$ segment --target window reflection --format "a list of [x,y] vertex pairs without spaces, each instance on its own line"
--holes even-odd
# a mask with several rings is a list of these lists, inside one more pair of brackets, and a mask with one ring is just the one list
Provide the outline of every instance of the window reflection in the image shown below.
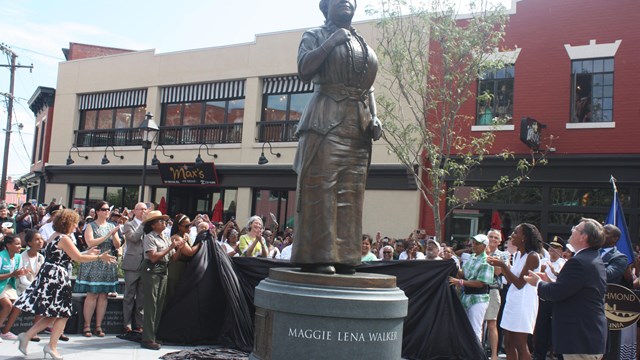
[[121,129],[134,128],[139,127],[144,118],[147,109],[143,106],[139,106],[137,107],[113,108],[94,110],[82,110],[81,115],[80,130],[111,129]]
[[476,125],[490,125],[497,121],[501,124],[506,123],[510,124],[513,116],[514,65],[507,65],[504,68],[487,72],[478,83],[477,117]]
[[232,100],[222,100],[168,104],[163,104],[163,110],[161,120],[162,126],[192,126],[243,123],[244,114],[244,99],[234,99]]
[[292,94],[286,94],[266,95],[266,105],[263,111],[263,121],[299,121],[304,110],[312,95],[312,93],[294,93]]
[[[613,192],[611,188],[551,188],[551,204],[557,206],[580,206],[584,207],[591,206],[595,206],[610,207],[613,200]],[[619,188],[618,193],[621,204],[624,208],[625,204],[630,204],[630,194],[629,189]]]
[[612,57],[605,59],[596,59],[576,60],[572,62],[572,99],[571,116],[572,122],[613,122],[613,82],[614,62]]

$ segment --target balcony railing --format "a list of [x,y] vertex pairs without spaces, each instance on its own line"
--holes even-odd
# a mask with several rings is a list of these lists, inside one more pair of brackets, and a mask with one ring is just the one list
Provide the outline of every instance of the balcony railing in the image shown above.
[[[242,139],[242,123],[236,124],[226,124],[194,126],[170,126],[160,127],[158,143],[164,145],[177,145],[200,144],[205,143],[209,144],[226,143],[241,143]],[[137,128],[122,129],[78,130],[74,131],[75,135],[75,145],[79,147],[131,146],[141,146],[142,143],[140,130]]]
[[140,146],[142,143],[140,130],[136,128],[126,128],[122,129],[105,129],[83,130],[75,130],[75,145],[79,147],[94,147],[117,146]]
[[295,135],[299,121],[261,121],[257,123],[258,142],[296,142],[299,140]]
[[189,126],[164,126],[160,127],[160,131],[158,143],[162,145],[177,145],[200,144],[213,144],[238,143],[242,143],[242,123],[222,124],[211,125]]

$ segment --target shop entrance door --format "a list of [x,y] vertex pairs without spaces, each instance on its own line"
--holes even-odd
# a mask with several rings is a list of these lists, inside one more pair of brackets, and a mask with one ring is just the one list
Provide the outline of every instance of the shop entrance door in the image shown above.
[[196,214],[207,214],[210,218],[212,215],[214,206],[220,198],[220,191],[218,188],[208,187],[171,187],[169,190],[169,200],[167,205],[168,213],[173,216],[178,213],[182,213],[188,215],[192,220]]

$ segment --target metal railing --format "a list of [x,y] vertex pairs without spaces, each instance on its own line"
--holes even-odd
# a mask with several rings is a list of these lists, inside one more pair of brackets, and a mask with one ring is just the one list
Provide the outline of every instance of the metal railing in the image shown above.
[[258,142],[297,142],[298,138],[295,134],[299,121],[261,121],[257,123]]
[[200,144],[213,144],[242,143],[242,123],[232,124],[201,125],[197,126],[161,126],[158,143],[162,145],[177,145]]
[[[158,145],[183,145],[242,143],[242,123],[236,124],[225,124],[190,126],[161,126],[158,138]],[[75,145],[79,147],[131,146],[141,146],[142,142],[140,130],[136,128],[121,129],[75,130]],[[258,142],[297,142],[298,138],[294,135],[297,129],[298,121],[259,121],[257,125]]]
[[105,129],[83,130],[78,130],[74,131],[75,135],[75,145],[78,147],[94,147],[117,146],[139,146],[142,144],[141,133],[139,129],[135,128],[124,128],[122,129]]
[[[165,126],[160,128],[158,143],[162,145],[177,145],[200,144],[205,143],[209,144],[226,143],[241,143],[242,139],[242,123],[236,124],[226,124],[194,126]],[[78,130],[74,131],[75,137],[75,146],[80,147],[130,146],[142,146],[141,131],[137,128],[128,128],[126,129],[110,129]]]

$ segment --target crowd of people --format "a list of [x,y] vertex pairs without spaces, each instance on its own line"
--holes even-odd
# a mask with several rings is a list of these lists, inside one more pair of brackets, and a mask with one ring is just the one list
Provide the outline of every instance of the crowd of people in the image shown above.
[[[86,293],[82,311],[84,320],[82,335],[105,337],[102,326],[109,296],[117,295],[119,266],[124,276],[123,317],[123,333],[140,332],[143,348],[158,350],[160,346],[155,337],[163,310],[173,295],[187,262],[197,253],[203,241],[214,240],[229,257],[247,256],[289,260],[294,239],[292,227],[266,229],[261,216],[253,216],[241,226],[232,218],[225,222],[212,222],[206,214],[198,214],[192,219],[182,212],[170,217],[140,202],[131,210],[115,208],[105,201],[99,201],[85,214],[77,209],[71,210],[53,202],[45,207],[26,202],[17,213],[11,215],[9,206],[0,203],[0,220],[3,234],[0,256],[0,326],[0,340],[18,340],[20,351],[26,354],[28,341],[40,341],[38,334],[47,329],[51,336],[43,351],[55,359],[60,358],[56,343],[69,340],[62,332],[71,313],[71,293]],[[534,359],[544,359],[556,353],[567,359],[576,351],[587,354],[605,354],[606,326],[604,318],[604,284],[609,281],[639,288],[640,256],[629,268],[614,245],[621,234],[614,225],[603,226],[591,219],[583,219],[572,231],[567,242],[558,237],[545,241],[536,227],[528,223],[519,224],[506,239],[501,230],[493,228],[485,234],[478,234],[462,244],[439,242],[421,229],[413,231],[405,238],[363,234],[361,242],[361,261],[371,261],[452,260],[459,271],[449,278],[449,284],[458,291],[473,331],[481,342],[485,339],[493,360],[497,359],[501,340],[508,359],[531,359],[531,344]],[[555,304],[574,298],[575,292],[558,294],[553,285],[561,284],[574,255],[601,248],[606,249],[606,255],[595,262],[594,278],[601,275],[607,278],[589,285],[600,307],[583,309],[603,337],[588,340],[589,346],[567,344],[566,331],[557,332]],[[18,336],[11,332],[13,324],[22,311],[36,314],[32,328]],[[72,260],[80,263],[73,287],[71,283]],[[574,292],[587,291],[573,286]],[[583,304],[571,304],[579,310]]]

